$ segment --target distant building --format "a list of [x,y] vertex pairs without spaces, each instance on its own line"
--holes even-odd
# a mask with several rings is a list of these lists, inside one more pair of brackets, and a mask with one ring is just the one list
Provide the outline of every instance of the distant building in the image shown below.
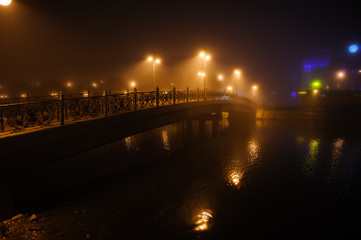
[[322,90],[361,90],[361,53],[359,52],[348,53],[346,48],[339,53],[335,52],[331,52],[328,50],[320,50],[312,53],[306,58],[302,60],[302,66],[299,67],[298,91],[306,91],[312,89],[312,83],[316,80],[320,81]]

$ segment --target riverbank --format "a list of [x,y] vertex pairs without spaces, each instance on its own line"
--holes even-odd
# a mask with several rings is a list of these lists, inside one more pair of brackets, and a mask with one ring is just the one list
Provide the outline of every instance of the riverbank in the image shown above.
[[0,222],[0,240],[35,240],[33,239],[41,240],[50,240],[63,239],[63,233],[60,229],[59,225],[55,224],[52,218],[46,216],[33,214],[18,214],[13,217],[9,219]]
[[361,117],[359,113],[361,109],[361,106],[357,105],[349,106],[335,107],[312,107],[290,106],[268,107],[257,108],[256,115],[256,120],[276,120],[299,121],[327,121],[331,120],[340,121],[359,121]]

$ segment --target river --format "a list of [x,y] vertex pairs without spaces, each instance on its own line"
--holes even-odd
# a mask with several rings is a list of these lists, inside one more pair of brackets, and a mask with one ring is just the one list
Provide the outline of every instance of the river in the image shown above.
[[340,236],[346,238],[359,231],[361,208],[361,145],[360,130],[349,126],[344,128],[330,124],[273,122],[269,121],[246,122],[224,118],[216,133],[212,127],[212,122],[195,120],[179,122],[122,139],[30,172],[14,180],[13,184],[17,190],[15,196],[15,208],[19,211],[36,212],[53,218],[65,234],[64,239],[261,239],[272,237],[276,239],[311,239]]

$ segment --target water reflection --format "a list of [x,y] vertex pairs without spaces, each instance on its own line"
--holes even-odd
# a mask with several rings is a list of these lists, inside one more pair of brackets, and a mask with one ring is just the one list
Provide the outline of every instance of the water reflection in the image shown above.
[[307,176],[311,177],[311,176],[315,175],[317,161],[318,161],[319,150],[320,140],[318,139],[311,140],[311,141],[309,145],[308,154],[307,154],[303,168],[303,173]]
[[254,164],[258,162],[260,159],[260,148],[258,144],[255,140],[252,140],[248,142],[248,147],[247,145],[248,151],[248,161],[250,164]]
[[171,151],[172,150],[170,146],[168,135],[168,131],[166,130],[162,130],[162,134],[163,148],[168,151]]
[[331,181],[335,176],[340,165],[341,159],[343,155],[344,151],[345,141],[343,138],[338,138],[333,142],[332,146],[332,150],[330,160],[330,176],[328,180]]
[[229,179],[228,183],[229,182],[232,186],[233,185],[237,187],[240,186],[241,180],[243,176],[243,174],[241,170],[240,169],[238,170],[234,170],[228,175]]
[[337,167],[338,163],[341,158],[343,154],[344,144],[345,146],[345,140],[342,138],[337,138],[333,143],[333,147],[332,151],[331,158],[332,167]]
[[195,228],[196,231],[203,231],[208,229],[209,227],[209,223],[212,218],[213,218],[212,211],[208,209],[204,209],[206,210],[202,210],[196,217],[195,222],[196,227]]
[[252,168],[259,165],[261,157],[261,151],[260,147],[256,141],[253,139],[249,141],[243,141],[238,144],[232,155],[225,159],[225,164],[224,171],[227,184],[238,189],[241,187],[246,173]]
[[127,137],[123,140],[125,141],[125,146],[127,151],[139,151],[139,148],[136,141],[136,137],[134,136],[129,136],[131,137]]

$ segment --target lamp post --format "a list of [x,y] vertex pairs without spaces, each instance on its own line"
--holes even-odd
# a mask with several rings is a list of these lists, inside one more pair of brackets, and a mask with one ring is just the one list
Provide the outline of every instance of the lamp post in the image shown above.
[[152,62],[152,67],[153,83],[153,87],[155,90],[156,86],[156,64],[159,64],[161,62],[160,58],[156,58],[153,54],[153,56],[149,56],[147,60],[150,62]]
[[199,55],[199,57],[203,59],[203,72],[204,76],[203,74],[204,88],[204,99],[206,99],[206,62],[211,59],[210,55],[206,54],[205,52],[201,52]]
[[234,70],[235,78],[235,82],[234,84],[236,93],[238,96],[238,92],[239,88],[238,90],[239,81],[241,73],[241,70],[237,69]]

